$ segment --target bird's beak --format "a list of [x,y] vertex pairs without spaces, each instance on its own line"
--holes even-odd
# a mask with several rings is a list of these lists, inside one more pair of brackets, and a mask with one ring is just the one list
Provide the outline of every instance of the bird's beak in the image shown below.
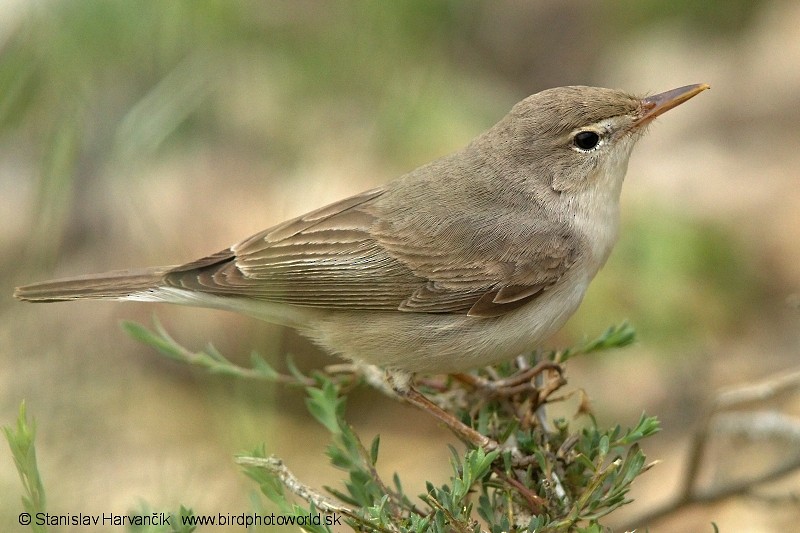
[[642,99],[642,115],[633,123],[632,127],[637,128],[646,125],[658,116],[690,99],[705,90],[710,88],[710,85],[704,83],[685,86],[651,96]]

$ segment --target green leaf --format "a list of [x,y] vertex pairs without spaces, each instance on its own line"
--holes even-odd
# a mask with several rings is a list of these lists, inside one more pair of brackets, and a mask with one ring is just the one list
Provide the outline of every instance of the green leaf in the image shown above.
[[[28,422],[26,406],[24,400],[20,405],[16,422],[16,427],[4,426],[2,428],[11,451],[14,462],[25,492],[21,498],[25,511],[31,515],[46,512],[46,494],[39,471],[35,445],[36,431],[35,421]],[[46,527],[33,521],[30,528],[37,533],[46,531]]]
[[330,381],[324,383],[322,388],[308,387],[306,390],[308,396],[306,400],[306,405],[309,411],[315,419],[328,429],[328,431],[335,435],[340,435],[342,431],[340,416],[345,400],[339,397],[337,389]]
[[380,435],[376,435],[373,440],[371,444],[370,451],[370,461],[372,465],[377,464],[380,441]]
[[164,355],[171,359],[183,362],[185,359],[185,352],[163,329],[154,316],[154,323],[159,332],[153,332],[141,324],[131,321],[122,321],[122,327],[133,339],[150,346],[154,348]]
[[272,380],[278,379],[279,373],[257,352],[252,350],[250,357],[252,368],[267,379]]
[[600,439],[598,446],[598,450],[601,458],[606,456],[609,451],[609,439],[607,435],[603,435]]
[[572,357],[583,354],[589,354],[603,351],[614,348],[620,348],[632,344],[636,338],[635,329],[628,322],[624,322],[618,326],[612,326],[605,331],[596,339],[585,343],[579,347],[565,350],[559,354],[558,360],[563,363]]

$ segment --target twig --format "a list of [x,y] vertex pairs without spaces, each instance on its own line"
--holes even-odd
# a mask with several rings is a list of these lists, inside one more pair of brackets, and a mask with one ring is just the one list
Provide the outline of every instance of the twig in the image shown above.
[[459,420],[452,414],[444,410],[414,388],[410,387],[404,390],[400,389],[396,390],[398,396],[407,402],[430,414],[444,424],[458,437],[463,441],[477,447],[481,447],[488,452],[499,449],[500,447],[499,443],[468,426]]
[[493,472],[502,480],[513,486],[514,488],[526,501],[532,514],[541,514],[546,508],[547,502],[537,494],[522,483],[516,479],[508,475],[499,467],[494,467]]
[[699,427],[694,436],[682,484],[676,497],[671,501],[632,520],[630,524],[649,525],[688,506],[711,503],[735,496],[749,494],[757,486],[780,478],[800,468],[800,455],[785,462],[778,467],[754,477],[705,489],[695,488],[702,465],[712,428],[728,433],[746,433],[752,436],[779,435],[797,441],[800,437],[800,420],[773,412],[740,413],[721,415],[722,412],[771,399],[800,387],[800,369],[771,376],[758,382],[723,390],[718,393],[701,419]]
[[693,444],[691,448],[692,452],[688,462],[683,484],[680,492],[682,500],[690,499],[692,491],[698,476],[707,444],[710,431],[712,418],[719,412],[748,404],[767,400],[792,389],[800,387],[800,370],[789,372],[784,372],[754,383],[723,390],[717,394],[711,406],[701,420],[701,425],[695,435]]
[[795,389],[800,389],[800,369],[788,372],[782,372],[755,383],[723,390],[716,397],[713,411],[719,411],[736,407],[740,407],[748,403],[762,402]]
[[250,466],[264,469],[276,476],[287,489],[303,500],[313,505],[322,512],[331,513],[340,513],[354,519],[359,519],[352,509],[341,505],[304,484],[287,468],[281,459],[273,455],[265,458],[246,456],[240,456],[235,459],[237,463],[243,466]]
[[532,391],[535,387],[532,383],[533,379],[537,377],[546,370],[555,370],[560,376],[563,371],[560,365],[548,360],[537,362],[536,366],[527,368],[512,375],[507,378],[487,380],[481,377],[463,373],[455,374],[454,377],[460,381],[476,388],[488,391],[490,394],[502,397],[511,396],[521,393]]
[[766,473],[755,477],[705,490],[698,490],[691,493],[688,497],[682,495],[663,505],[631,520],[625,530],[633,530],[632,524],[651,525],[665,517],[689,506],[713,503],[735,496],[750,494],[755,486],[778,479],[800,468],[800,455],[792,460]]

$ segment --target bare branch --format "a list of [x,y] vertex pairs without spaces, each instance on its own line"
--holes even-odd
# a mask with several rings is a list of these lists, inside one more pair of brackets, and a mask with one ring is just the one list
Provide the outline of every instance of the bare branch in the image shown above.
[[276,456],[272,455],[265,458],[246,456],[237,457],[236,462],[243,466],[250,466],[265,469],[277,477],[286,488],[303,500],[315,506],[318,510],[328,513],[340,513],[352,518],[356,518],[354,511],[321,494],[301,482],[285,465],[281,459]]
[[706,504],[741,495],[752,495],[754,490],[762,484],[779,479],[800,468],[800,454],[757,476],[704,489],[696,489],[696,485],[711,433],[744,434],[754,439],[785,438],[793,442],[800,442],[800,420],[776,411],[726,412],[768,400],[800,388],[800,369],[789,372],[782,372],[757,382],[723,390],[718,393],[702,418],[699,428],[695,433],[682,484],[677,496],[671,501],[631,521],[633,525],[649,525],[688,506]]

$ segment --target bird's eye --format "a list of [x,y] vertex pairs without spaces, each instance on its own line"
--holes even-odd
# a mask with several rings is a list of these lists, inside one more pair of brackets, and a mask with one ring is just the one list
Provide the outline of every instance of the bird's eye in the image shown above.
[[598,146],[600,142],[600,138],[599,134],[593,131],[580,131],[574,135],[573,140],[575,146],[581,150],[586,151],[592,150]]

